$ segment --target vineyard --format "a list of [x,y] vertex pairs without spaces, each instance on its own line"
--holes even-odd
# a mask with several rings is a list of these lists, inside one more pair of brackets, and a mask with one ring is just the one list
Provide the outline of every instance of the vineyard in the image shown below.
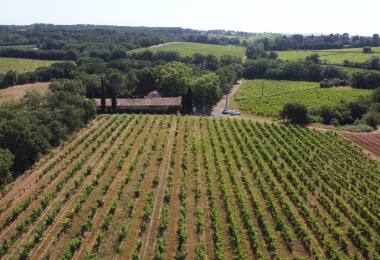
[[358,146],[332,132],[321,132],[301,127],[257,123],[245,120],[230,120],[192,117],[125,114],[98,118],[69,142],[56,150],[2,191],[0,223],[0,254],[3,259],[250,259],[292,258],[303,259],[379,258],[380,250],[380,191],[380,173],[379,164],[361,151]]
[[0,50],[2,48],[10,48],[14,49],[27,50],[31,50],[37,47],[35,46],[37,45],[13,45],[11,46],[0,46]]
[[228,46],[196,43],[184,42],[179,42],[175,43],[171,43],[156,47],[156,46],[151,47],[147,48],[143,48],[136,50],[128,51],[129,53],[136,52],[141,52],[145,50],[149,50],[153,52],[162,51],[175,51],[179,53],[183,57],[188,56],[192,57],[195,53],[199,53],[205,55],[212,54],[220,58],[220,56],[228,54],[231,55],[241,57],[245,56],[245,51],[246,51],[245,47],[229,45]]
[[362,96],[366,97],[371,95],[371,91],[367,90],[347,88],[320,88],[319,83],[309,82],[279,81],[273,80],[250,80],[238,88],[234,96],[235,100],[240,103],[240,108],[250,112],[253,114],[261,116],[278,117],[284,105],[288,102],[296,102],[304,104],[309,108],[316,107],[323,105],[329,105],[333,106],[338,105],[341,100],[348,101],[354,101]]
[[61,62],[59,61],[54,61],[34,60],[30,59],[12,58],[0,58],[0,73],[5,73],[10,70],[13,70],[20,73],[29,72],[33,71],[38,68],[41,67],[48,67],[52,65],[54,63]]
[[372,48],[373,53],[363,53],[363,48],[354,48],[329,50],[325,50],[321,51],[316,50],[286,51],[278,51],[278,59],[287,60],[305,60],[306,57],[314,53],[318,53],[320,57],[319,58],[323,63],[330,64],[338,64],[343,65],[343,60],[348,60],[351,62],[357,62],[362,63],[369,59],[373,56],[380,56],[380,46]]

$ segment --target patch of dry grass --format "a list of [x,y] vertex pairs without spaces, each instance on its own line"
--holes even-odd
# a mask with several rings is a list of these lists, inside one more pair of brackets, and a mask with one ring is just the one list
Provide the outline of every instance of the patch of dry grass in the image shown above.
[[8,101],[13,100],[17,100],[23,98],[27,90],[36,90],[40,92],[45,92],[48,88],[50,82],[39,82],[37,83],[32,84],[18,85],[14,86],[3,89],[0,89],[0,102]]

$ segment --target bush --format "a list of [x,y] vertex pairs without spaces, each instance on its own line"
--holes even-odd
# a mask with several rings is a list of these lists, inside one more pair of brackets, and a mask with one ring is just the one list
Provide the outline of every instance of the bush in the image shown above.
[[373,127],[370,126],[365,124],[356,124],[354,125],[347,125],[339,127],[340,130],[344,130],[352,132],[369,132],[373,131]]
[[308,121],[308,110],[306,106],[302,104],[296,103],[286,103],[283,108],[283,109],[280,113],[282,119],[286,119],[292,122],[299,123],[307,123]]
[[374,111],[367,112],[369,113],[364,114],[362,121],[363,121],[368,125],[374,127],[376,127],[380,122],[380,114]]
[[328,79],[324,79],[324,80],[320,82],[320,88],[331,88],[333,86],[333,82],[332,82]]
[[340,82],[340,80],[341,79],[336,78],[332,79],[332,84],[333,86],[338,87]]
[[330,124],[334,125],[335,127],[339,126],[339,120],[335,118],[334,118],[330,120]]

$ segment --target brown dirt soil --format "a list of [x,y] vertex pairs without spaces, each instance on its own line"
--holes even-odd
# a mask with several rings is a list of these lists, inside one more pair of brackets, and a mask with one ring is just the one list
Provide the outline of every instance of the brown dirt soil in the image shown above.
[[156,48],[162,46],[171,44],[176,43],[180,43],[178,42],[168,42],[170,43],[165,43],[157,45],[150,46],[149,48]]
[[18,85],[14,86],[3,89],[0,90],[0,102],[12,100],[17,100],[24,97],[25,94],[27,90],[36,90],[40,92],[43,92],[47,90],[50,83],[51,82],[40,82],[32,84]]
[[380,161],[380,134],[376,133],[342,133],[341,135],[351,140],[355,143],[362,147],[366,152],[371,154],[373,158],[379,161]]
[[172,179],[173,183],[172,190],[172,196],[168,205],[169,207],[169,224],[164,234],[166,239],[167,244],[165,248],[164,255],[164,259],[174,259],[175,253],[177,246],[177,239],[176,234],[177,228],[177,224],[179,217],[179,213],[180,201],[178,196],[179,194],[179,188],[181,183],[181,179],[183,175],[181,164],[182,164],[182,152],[178,152],[184,150],[184,137],[183,139],[184,131],[184,127],[183,122],[179,127],[178,134],[178,138],[177,136],[178,141],[177,145],[176,162],[174,166],[173,165],[174,171],[173,177]]
[[[53,223],[45,232],[43,241],[39,244],[32,250],[32,254],[42,256],[49,250],[56,252],[57,248],[64,243],[64,241],[73,229],[73,227],[68,230],[67,234],[62,234],[59,240],[56,239],[56,235],[57,235],[60,229],[62,221],[66,219],[66,216],[69,211],[73,209],[77,201],[77,198],[81,195],[83,187],[89,184],[92,180],[91,176],[96,172],[101,162],[100,158],[102,158],[101,153],[102,148],[109,145],[109,140],[111,137],[105,142],[98,147],[96,152],[90,156],[83,166],[83,170],[89,165],[93,166],[94,168],[91,175],[85,178],[77,190],[62,207],[59,213],[56,217]],[[65,188],[70,188],[74,189],[73,183],[71,183],[77,176],[83,172],[82,170],[72,177],[70,182],[65,185]],[[111,146],[103,157],[105,159],[113,148],[111,144]],[[120,136],[114,143],[115,146],[117,142],[121,137]],[[92,149],[90,145],[88,149]],[[121,124],[119,127],[123,126]],[[84,206],[83,210],[86,208]],[[73,226],[75,224],[73,221]],[[97,185],[100,186],[101,184]]]
[[[164,158],[158,170],[158,174],[160,178],[160,181],[154,195],[153,211],[151,214],[151,219],[147,228],[146,233],[146,237],[143,241],[142,251],[141,256],[142,259],[146,259],[152,257],[156,249],[155,247],[155,243],[158,230],[159,219],[161,214],[162,208],[164,201],[164,193],[167,181],[168,172],[170,168],[170,161],[174,139],[174,133],[176,126],[176,122],[172,120],[172,123],[167,142],[165,149]],[[170,211],[175,209],[169,209]]]
[[[141,140],[145,134],[145,131],[139,134],[141,135],[135,137],[140,141],[136,141],[128,157],[126,157],[125,162],[126,162],[122,170],[116,170],[116,166],[118,162],[118,158],[124,153],[126,146],[131,142],[127,140],[119,150],[120,155],[115,157],[116,159],[110,165],[107,170],[107,172],[116,172],[116,175],[113,181],[107,194],[103,195],[103,198],[106,203],[103,207],[98,209],[95,214],[93,218],[93,229],[86,234],[86,238],[83,240],[83,244],[75,255],[75,259],[83,259],[87,251],[91,251],[93,246],[96,242],[95,237],[97,233],[101,230],[101,225],[103,221],[103,216],[106,215],[109,208],[110,202],[114,199],[118,197],[117,192],[120,184],[125,177],[125,173],[129,167],[132,158],[137,154],[137,150],[140,144]],[[122,218],[124,220],[119,225],[113,226],[109,228],[111,229],[115,227],[111,235],[110,238],[105,237],[102,247],[104,250],[104,246],[108,246],[108,250],[112,248],[113,249],[113,245],[107,245],[108,242],[114,243],[114,236],[118,230],[119,231],[122,224],[126,224],[128,219],[125,218],[125,214],[122,213],[123,209],[121,209],[120,200],[117,200],[118,205],[114,216],[112,222],[116,222],[116,219]],[[102,195],[102,191],[98,190],[93,192],[91,195],[94,199]],[[136,178],[139,172],[136,170],[135,176]],[[133,136],[135,135],[137,130],[134,130]],[[106,232],[102,231],[105,236],[106,236]],[[140,160],[140,163],[143,163],[143,160]],[[148,146],[149,144],[145,145]]]

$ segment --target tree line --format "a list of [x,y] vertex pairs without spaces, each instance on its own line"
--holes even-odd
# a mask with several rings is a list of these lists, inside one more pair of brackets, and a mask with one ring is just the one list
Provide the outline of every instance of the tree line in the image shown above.
[[[37,69],[33,72],[22,73],[18,73],[14,71],[9,71],[4,75],[0,74],[0,88],[8,87],[19,84],[33,83],[39,81],[48,81],[63,78],[80,80],[85,87],[85,96],[88,98],[101,98],[102,94],[101,87],[101,77],[105,80],[107,86],[106,89],[116,89],[116,93],[117,97],[143,97],[153,90],[158,88],[158,80],[163,67],[170,63],[177,62],[185,65],[190,68],[192,77],[200,76],[211,72],[216,74],[220,82],[219,85],[223,93],[227,92],[230,85],[234,83],[236,79],[241,77],[243,70],[241,58],[229,55],[224,55],[219,58],[214,55],[205,55],[197,53],[190,57],[182,57],[176,52],[164,52],[162,51],[154,53],[147,50],[141,53],[133,53],[121,59],[114,60],[107,62],[99,58],[87,57],[80,58],[75,62],[62,62],[53,64],[49,67],[42,67]],[[174,94],[178,96],[183,95],[182,91],[170,92],[165,91],[163,96],[170,96]],[[107,96],[110,97],[111,90],[109,90]]]
[[0,104],[0,187],[12,180],[15,176],[34,164],[43,155],[47,154],[51,148],[57,146],[71,134],[80,129],[89,122],[96,116],[96,106],[94,102],[84,98],[85,91],[85,87],[80,80],[61,79],[52,81],[49,87],[49,91],[45,93],[41,93],[37,91],[28,91],[20,101],[7,102]]
[[380,87],[380,63],[378,57],[374,57],[367,61],[368,66],[364,67],[369,70],[359,70],[349,74],[339,66],[321,64],[318,53],[314,53],[302,60],[292,61],[277,60],[278,54],[273,51],[266,52],[261,46],[253,45],[249,45],[246,50],[247,60],[243,65],[243,77],[249,79],[267,79],[280,80],[301,81],[320,82],[321,87],[344,86],[351,86],[355,88],[370,89],[374,89]]
[[271,38],[265,37],[258,39],[253,42],[254,45],[260,45],[266,51],[285,51],[290,49],[295,50],[314,50],[337,49],[341,49],[344,47],[349,47],[356,48],[363,47],[367,46],[376,47],[380,46],[380,39],[379,34],[375,33],[372,37],[368,36],[358,36],[360,35],[350,36],[347,32],[342,34],[333,34],[316,36],[312,35],[305,36],[300,34],[295,34],[288,36],[284,35]]

